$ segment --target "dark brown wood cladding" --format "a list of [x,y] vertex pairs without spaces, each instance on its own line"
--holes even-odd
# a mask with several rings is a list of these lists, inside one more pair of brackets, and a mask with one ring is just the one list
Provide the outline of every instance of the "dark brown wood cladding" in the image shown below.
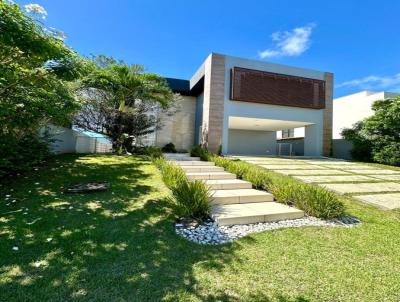
[[325,81],[307,78],[254,70],[236,67],[233,67],[231,71],[231,99],[236,101],[251,102],[276,105],[297,107],[317,109],[325,108]]

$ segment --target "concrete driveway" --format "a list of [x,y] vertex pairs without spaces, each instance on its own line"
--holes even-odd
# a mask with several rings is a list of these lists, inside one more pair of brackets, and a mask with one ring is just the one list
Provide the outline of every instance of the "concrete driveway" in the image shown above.
[[302,158],[300,157],[292,158],[253,156],[230,156],[262,167],[275,172],[291,176],[306,183],[314,183],[318,185],[341,194],[347,194],[360,201],[378,206],[385,209],[393,209],[400,208],[400,170],[388,168],[379,168],[365,164],[356,163],[337,159],[321,158]]

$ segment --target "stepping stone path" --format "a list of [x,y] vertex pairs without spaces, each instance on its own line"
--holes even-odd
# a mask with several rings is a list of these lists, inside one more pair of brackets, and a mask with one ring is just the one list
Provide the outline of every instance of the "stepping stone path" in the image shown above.
[[382,174],[400,174],[400,171],[386,170],[382,169],[364,170],[353,170],[349,169],[345,171],[357,174],[364,174],[369,175]]
[[[329,158],[301,158],[297,157],[291,158],[278,158],[270,156],[231,156],[234,158],[242,160],[282,174],[289,175],[304,182],[317,183],[321,186],[333,191],[343,194],[350,194],[356,199],[366,203],[374,204],[383,208],[388,209],[400,208],[400,170],[386,168],[384,169],[370,165]],[[359,192],[365,194],[360,196]]]
[[202,161],[198,158],[192,157],[186,154],[163,154],[167,159],[184,169],[187,176],[190,180],[202,180],[210,187],[212,195],[210,201],[212,205],[211,214],[212,218],[220,225],[230,225],[268,222],[295,219],[304,217],[304,212],[300,210],[274,201],[273,195],[264,191],[252,189],[252,183],[237,179],[235,174],[223,171],[223,168],[218,167],[212,162],[206,162]]
[[329,176],[294,176],[294,178],[301,180],[308,183],[316,183],[337,182],[348,182],[373,181],[377,179],[375,179],[367,176],[357,175],[337,175],[331,176],[333,175]]
[[347,184],[323,184],[319,185],[342,194],[349,193],[362,193],[377,192],[381,192],[400,191],[400,183],[386,182],[388,183],[363,183],[351,184],[353,183]]
[[393,209],[400,208],[400,193],[391,193],[389,194],[378,194],[368,195],[352,196],[355,198],[363,202],[373,204],[385,209],[389,209],[389,210]]
[[275,172],[287,175],[344,175],[349,174],[351,173],[339,170],[335,170],[331,169],[327,170],[320,169],[322,170],[274,170],[274,172]]

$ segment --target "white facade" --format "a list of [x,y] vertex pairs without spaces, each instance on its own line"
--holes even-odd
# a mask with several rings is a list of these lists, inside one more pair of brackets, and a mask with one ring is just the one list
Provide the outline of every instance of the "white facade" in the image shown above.
[[[305,145],[304,154],[308,156],[320,156],[323,152],[323,109],[312,109],[245,102],[235,101],[230,100],[230,86],[225,84],[224,117],[222,141],[222,152],[225,154],[232,154],[237,153],[237,147],[232,149],[233,143],[228,141],[233,138],[242,142],[244,150],[246,150],[245,145],[260,145],[259,139],[263,138],[266,146],[263,153],[257,152],[258,154],[271,155],[276,155],[276,147],[277,131],[284,129],[295,128],[301,128],[296,133],[305,137]],[[324,72],[258,61],[250,60],[229,56],[225,56],[225,83],[230,83],[230,71],[232,67],[240,67],[289,75],[324,80],[325,74]],[[265,136],[255,135],[250,136],[248,132],[239,138],[239,131],[232,135],[231,130],[240,130],[257,131],[261,131],[265,132]],[[273,135],[268,135],[268,132],[273,133]],[[266,140],[269,136],[270,140]]]
[[334,99],[333,104],[333,139],[342,139],[341,132],[344,128],[348,128],[352,127],[355,123],[373,115],[372,104],[376,101],[385,99],[396,96],[396,93],[384,92],[360,91],[362,92],[357,93]]

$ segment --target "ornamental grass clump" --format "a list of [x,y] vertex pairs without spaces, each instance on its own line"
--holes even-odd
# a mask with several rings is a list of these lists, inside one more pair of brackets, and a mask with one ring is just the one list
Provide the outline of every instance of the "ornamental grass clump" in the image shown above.
[[210,194],[208,188],[203,181],[196,180],[192,182],[187,180],[179,180],[176,186],[172,187],[171,189],[174,199],[176,206],[175,205],[176,212],[179,217],[190,217],[195,219],[202,220],[209,216],[209,202]]
[[290,177],[272,172],[253,164],[236,160],[232,160],[216,156],[211,157],[217,166],[223,167],[228,171],[247,181],[251,182],[254,188],[267,190],[272,193],[278,202],[294,206],[302,210],[309,215],[327,219],[338,217],[344,214],[344,206],[336,194],[323,188],[313,185],[303,183]]
[[209,217],[210,211],[209,198],[210,200],[210,193],[209,189],[205,183],[198,180],[192,181],[188,180],[183,170],[182,169],[167,161],[164,158],[154,159],[154,164],[161,170],[162,178],[167,187],[171,190],[173,197],[171,199],[175,213],[180,217],[185,218],[191,218],[199,220],[202,220]]
[[203,161],[209,161],[211,156],[211,154],[207,149],[202,147],[203,146],[197,145],[193,147],[190,152],[190,156],[195,157],[201,157],[199,158]]

